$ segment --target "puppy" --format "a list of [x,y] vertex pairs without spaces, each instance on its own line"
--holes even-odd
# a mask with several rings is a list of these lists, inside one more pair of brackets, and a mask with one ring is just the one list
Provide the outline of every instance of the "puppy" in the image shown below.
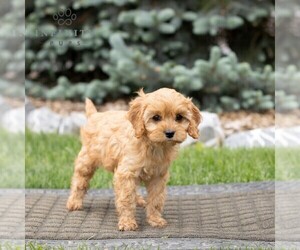
[[[163,227],[168,223],[162,217],[162,213],[166,195],[166,186],[169,175],[168,170],[171,163],[175,158],[181,142],[185,140],[188,134],[194,138],[198,138],[198,126],[201,120],[200,112],[190,99],[172,89],[164,88],[147,94],[140,90],[137,98],[131,101],[129,111],[112,111],[97,113],[96,108],[88,98],[86,102],[86,114],[88,119],[87,123],[81,130],[82,148],[75,162],[74,174],[72,180],[71,193],[67,203],[67,207],[69,211],[82,209],[83,198],[87,190],[89,182],[98,166],[114,173],[113,182],[115,194],[115,203],[119,219],[118,226],[119,230],[136,230],[138,226],[135,217],[136,205],[144,206],[146,210],[147,222],[154,227]],[[146,202],[136,190],[141,182],[145,184],[147,191]]]

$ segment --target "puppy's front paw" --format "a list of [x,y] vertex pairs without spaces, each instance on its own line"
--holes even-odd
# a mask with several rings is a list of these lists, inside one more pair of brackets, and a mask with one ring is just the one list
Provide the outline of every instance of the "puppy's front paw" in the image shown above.
[[149,224],[154,227],[158,227],[161,228],[166,226],[167,225],[167,221],[161,217],[159,217],[155,216],[157,217],[152,216],[154,217],[149,217],[147,221],[148,221]]
[[135,219],[124,218],[120,218],[118,225],[120,231],[133,231],[137,229],[138,227],[137,223]]
[[66,206],[69,211],[81,210],[83,208],[82,201],[83,200],[74,199],[71,197],[70,197],[67,202],[67,205]]

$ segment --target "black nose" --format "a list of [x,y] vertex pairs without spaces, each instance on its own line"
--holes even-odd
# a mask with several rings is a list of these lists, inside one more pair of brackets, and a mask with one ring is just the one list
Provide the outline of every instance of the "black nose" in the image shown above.
[[172,131],[168,130],[169,131],[165,131],[165,134],[167,138],[172,138],[174,136],[175,132],[176,131]]

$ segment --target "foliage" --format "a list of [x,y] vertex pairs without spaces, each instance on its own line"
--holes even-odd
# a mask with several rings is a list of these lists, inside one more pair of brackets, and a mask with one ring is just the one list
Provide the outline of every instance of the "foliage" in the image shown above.
[[300,53],[299,32],[300,17],[298,14],[300,9],[299,6],[299,1],[295,0],[286,1],[282,0],[277,0],[276,15],[276,59],[277,65],[275,66],[282,68],[282,67],[286,68],[289,64],[295,65],[298,69],[300,66]]
[[0,19],[1,24],[0,29],[0,91],[1,95],[12,97],[24,98],[24,81],[25,67],[24,63],[25,57],[25,44],[24,37],[18,35],[24,33],[24,11],[25,7],[23,1],[13,0],[1,0]]
[[299,108],[300,100],[300,92],[299,88],[300,78],[300,74],[299,69],[297,69],[294,65],[290,65],[285,71],[280,71],[278,70],[275,75],[276,79],[276,92],[275,90],[276,109],[277,111],[282,112]]
[[[153,1],[121,0],[74,0],[70,6],[69,1],[45,0],[36,0],[26,3],[26,71],[27,75],[26,90],[28,95],[51,99],[61,99],[82,100],[87,96],[99,103],[114,98],[128,96],[142,86],[147,92],[163,86],[172,87],[194,98],[204,109],[222,110],[249,109],[262,110],[274,108],[274,73],[272,69],[274,60],[273,1],[252,1],[248,0],[238,1],[168,1],[159,2]],[[60,25],[53,17],[68,7],[70,12],[62,12],[62,20],[70,19],[74,13],[77,17],[68,25]]]
[[[224,148],[216,149],[202,147],[200,143],[187,149],[182,149],[177,159],[171,167],[171,177],[168,185],[214,184],[219,183],[246,182],[253,181],[273,180],[275,176],[275,154],[274,149],[265,149],[261,148],[253,149],[235,149],[233,150]],[[26,188],[69,188],[74,166],[73,165],[76,155],[80,149],[80,143],[79,138],[72,136],[49,134],[37,134],[27,131],[26,134]],[[91,188],[103,188],[112,187],[112,174],[100,168],[96,173],[91,182]]]
[[284,112],[298,108],[300,105],[300,93],[299,89],[300,77],[300,48],[298,27],[300,23],[299,9],[299,2],[295,0],[288,1],[278,0],[276,10],[276,75],[275,73],[276,83],[275,97],[276,103],[276,110],[280,112]]

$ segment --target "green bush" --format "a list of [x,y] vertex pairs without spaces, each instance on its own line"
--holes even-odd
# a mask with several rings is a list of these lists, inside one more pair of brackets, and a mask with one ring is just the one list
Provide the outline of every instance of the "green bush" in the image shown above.
[[25,55],[25,43],[23,35],[25,26],[24,21],[24,16],[25,2],[16,0],[1,0],[0,17],[0,89],[0,95],[5,96],[17,98],[24,100],[24,81],[25,67],[24,63]]
[[[243,109],[262,110],[274,108],[274,41],[273,18],[274,2],[270,0],[262,1],[245,0],[241,1],[168,1],[108,0],[74,0],[70,6],[69,1],[47,0],[26,1],[26,91],[28,95],[50,99],[59,99],[82,100],[87,96],[99,103],[115,98],[130,96],[133,92],[142,87],[148,92],[163,86],[172,87],[194,98],[202,108],[217,111]],[[68,8],[69,12],[62,15],[62,22],[76,14],[71,24],[60,25],[55,17]]]

